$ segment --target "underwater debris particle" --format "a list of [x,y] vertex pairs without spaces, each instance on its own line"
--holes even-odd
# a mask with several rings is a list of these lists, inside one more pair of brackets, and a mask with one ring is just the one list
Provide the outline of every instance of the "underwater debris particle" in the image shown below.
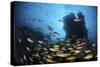
[[27,41],[31,43],[35,43],[34,42],[31,38],[27,38]]
[[84,59],[88,60],[93,58],[93,54],[89,54],[85,56]]
[[30,51],[29,47],[26,47],[26,48],[30,53]]

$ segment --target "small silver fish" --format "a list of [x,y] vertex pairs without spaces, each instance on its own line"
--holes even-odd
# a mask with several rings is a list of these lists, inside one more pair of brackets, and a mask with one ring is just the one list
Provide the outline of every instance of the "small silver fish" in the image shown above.
[[20,59],[22,64],[23,64],[23,59],[22,58]]
[[41,44],[43,44],[43,41],[37,41]]
[[33,60],[30,56],[29,58],[32,63],[33,61]]
[[19,38],[18,40],[20,44],[22,42],[23,41]]
[[30,51],[29,47],[26,47],[26,48],[30,53],[31,49]]
[[88,60],[93,58],[93,54],[89,54],[85,56],[84,59]]
[[31,38],[27,38],[27,41],[31,43],[35,43],[34,42]]
[[24,60],[27,61],[26,57],[27,56],[23,55]]

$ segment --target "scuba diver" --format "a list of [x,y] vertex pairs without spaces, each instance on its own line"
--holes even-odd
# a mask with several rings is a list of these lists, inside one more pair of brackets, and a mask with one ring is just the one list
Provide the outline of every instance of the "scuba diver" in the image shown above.
[[77,19],[74,13],[70,13],[70,14],[65,16],[63,19],[64,25],[64,29],[66,33],[65,41],[67,38],[72,38],[73,36],[77,38],[75,39],[83,38],[87,38],[88,37],[87,32],[86,26],[85,23],[84,14],[83,16],[82,12],[78,12],[80,13],[77,13],[78,18]]

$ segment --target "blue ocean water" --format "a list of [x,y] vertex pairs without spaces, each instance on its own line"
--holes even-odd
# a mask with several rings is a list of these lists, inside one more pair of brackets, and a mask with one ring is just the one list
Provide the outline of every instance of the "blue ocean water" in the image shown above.
[[76,14],[79,12],[82,12],[84,14],[85,18],[86,27],[88,31],[88,34],[89,40],[94,42],[96,41],[97,31],[97,7],[95,6],[90,6],[74,5],[61,4],[57,4],[41,3],[36,3],[20,2],[16,2],[15,5],[15,24],[18,26],[24,26],[26,25],[32,28],[33,29],[35,29],[41,31],[44,35],[48,35],[50,34],[50,30],[48,30],[48,26],[53,29],[53,31],[58,33],[60,34],[55,36],[55,37],[51,35],[51,39],[54,41],[56,41],[56,38],[59,38],[63,40],[66,37],[64,36],[68,34],[64,31],[63,27],[64,23],[63,25],[63,17],[73,12],[77,16]]

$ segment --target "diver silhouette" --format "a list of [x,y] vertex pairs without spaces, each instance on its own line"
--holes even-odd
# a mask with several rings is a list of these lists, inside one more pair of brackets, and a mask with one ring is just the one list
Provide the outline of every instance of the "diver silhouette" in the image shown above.
[[65,39],[70,38],[74,37],[73,36],[77,38],[77,39],[82,38],[87,38],[88,37],[87,32],[86,26],[85,23],[84,14],[83,16],[82,12],[78,12],[80,13],[77,13],[78,18],[77,19],[74,13],[70,13],[70,14],[65,16],[64,18],[63,16],[64,27],[65,33],[66,31],[66,35]]

